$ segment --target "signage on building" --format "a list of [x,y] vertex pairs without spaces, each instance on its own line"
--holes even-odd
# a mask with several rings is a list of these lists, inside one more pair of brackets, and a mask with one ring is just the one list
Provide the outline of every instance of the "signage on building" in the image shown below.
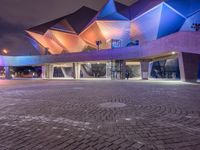
[[112,39],[111,42],[111,47],[114,48],[120,48],[121,46],[121,40],[117,39]]

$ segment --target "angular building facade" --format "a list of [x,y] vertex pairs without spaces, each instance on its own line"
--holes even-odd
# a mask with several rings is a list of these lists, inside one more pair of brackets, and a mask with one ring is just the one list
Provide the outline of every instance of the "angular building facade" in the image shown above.
[[35,48],[41,55],[35,56],[13,57],[11,62],[11,58],[6,58],[2,64],[9,66],[43,65],[43,78],[76,78],[74,79],[90,78],[125,79],[125,72],[129,72],[131,78],[136,79],[140,78],[145,79],[153,78],[164,79],[179,79],[185,81],[197,80],[199,78],[200,58],[200,0],[186,0],[182,1],[178,0],[140,0],[129,6],[120,3],[113,0],[108,0],[101,10],[97,11],[87,7],[82,7],[74,13],[62,17],[26,30],[28,38]]

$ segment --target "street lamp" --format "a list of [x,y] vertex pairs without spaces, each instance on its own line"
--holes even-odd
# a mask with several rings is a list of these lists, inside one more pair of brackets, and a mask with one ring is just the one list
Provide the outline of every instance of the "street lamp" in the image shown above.
[[8,50],[7,49],[3,49],[1,52],[2,55],[7,55],[8,54]]
[[[10,79],[11,77],[10,71],[10,67],[8,66],[4,66],[5,77],[6,79]],[[2,54],[0,55],[7,55],[9,51],[6,49],[2,49],[0,53]]]
[[49,48],[45,47],[44,50],[44,55],[49,55]]
[[100,48],[100,44],[101,46],[102,42],[103,41],[99,40],[97,42],[96,40],[96,44],[99,51]]
[[170,53],[173,55],[175,55],[177,53],[174,51]]

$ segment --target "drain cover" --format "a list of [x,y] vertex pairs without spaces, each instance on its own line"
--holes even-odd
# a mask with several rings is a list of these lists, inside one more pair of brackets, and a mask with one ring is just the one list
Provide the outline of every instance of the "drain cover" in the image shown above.
[[119,108],[124,107],[127,105],[123,103],[111,102],[106,102],[108,103],[104,103],[100,104],[100,107],[107,108]]

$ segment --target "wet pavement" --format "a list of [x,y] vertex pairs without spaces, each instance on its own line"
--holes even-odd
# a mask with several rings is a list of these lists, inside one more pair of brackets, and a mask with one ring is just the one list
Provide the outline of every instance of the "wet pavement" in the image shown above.
[[152,81],[59,81],[37,80],[14,80],[8,81],[0,79],[0,150],[137,150],[200,150],[200,85],[180,82]]

